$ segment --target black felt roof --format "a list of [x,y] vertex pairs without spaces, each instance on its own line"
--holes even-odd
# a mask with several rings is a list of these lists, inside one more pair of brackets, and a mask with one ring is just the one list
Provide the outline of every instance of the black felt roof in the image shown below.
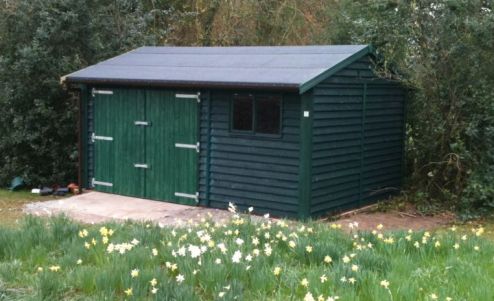
[[369,50],[368,45],[334,45],[330,46],[252,46],[230,47],[142,47],[67,75],[61,79],[70,83],[87,83],[130,84],[164,86],[213,87],[236,87],[283,88],[297,90],[301,93],[311,88],[314,84],[338,70],[355,59],[367,54]]

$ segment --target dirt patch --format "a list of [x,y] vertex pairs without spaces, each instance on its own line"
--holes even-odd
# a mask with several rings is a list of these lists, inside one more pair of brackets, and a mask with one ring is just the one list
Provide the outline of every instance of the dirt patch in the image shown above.
[[445,213],[433,216],[424,216],[414,212],[408,212],[391,211],[387,212],[362,212],[340,218],[336,222],[341,224],[347,228],[346,225],[354,222],[358,222],[358,229],[363,230],[375,230],[377,225],[382,224],[386,230],[406,230],[410,229],[415,230],[431,230],[445,226],[454,222],[456,217],[451,213]]

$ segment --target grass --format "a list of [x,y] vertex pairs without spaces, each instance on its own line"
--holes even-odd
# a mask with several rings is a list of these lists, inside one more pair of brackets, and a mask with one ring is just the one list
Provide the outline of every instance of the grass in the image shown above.
[[136,223],[93,225],[79,225],[63,217],[44,219],[26,216],[17,228],[0,228],[0,300],[315,300],[331,300],[338,296],[340,300],[436,300],[485,300],[492,300],[494,296],[494,266],[492,262],[494,243],[482,237],[483,228],[476,227],[473,232],[459,233],[460,229],[435,232],[388,232],[377,228],[372,232],[361,232],[354,228],[349,235],[336,224],[270,222],[251,224],[249,216],[240,216],[221,226],[208,220],[175,228],[161,228],[155,225]]
[[55,197],[42,197],[37,194],[33,194],[28,191],[23,190],[14,192],[6,189],[0,189],[0,226],[14,226],[21,217],[23,216],[22,209],[25,204],[36,201],[51,199]]

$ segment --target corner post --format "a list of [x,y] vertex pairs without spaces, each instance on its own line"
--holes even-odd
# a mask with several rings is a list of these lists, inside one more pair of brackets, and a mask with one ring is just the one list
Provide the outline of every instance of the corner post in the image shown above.
[[82,85],[79,89],[78,106],[79,104],[78,121],[78,150],[79,154],[78,179],[80,189],[88,187],[88,168],[87,147],[88,137],[87,120],[88,116],[87,107],[88,102],[89,92],[86,85]]
[[299,174],[299,210],[298,214],[300,219],[308,219],[311,215],[312,180],[312,154],[313,122],[313,100],[312,89],[301,95],[300,126],[300,151]]

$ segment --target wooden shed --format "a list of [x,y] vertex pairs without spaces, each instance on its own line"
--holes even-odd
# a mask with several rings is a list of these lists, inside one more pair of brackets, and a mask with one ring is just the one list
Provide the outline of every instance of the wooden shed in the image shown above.
[[332,211],[361,206],[386,197],[399,190],[402,181],[404,138],[404,90],[398,83],[379,78],[373,71],[373,53],[368,45],[336,45],[332,46],[230,47],[142,47],[63,77],[62,81],[70,87],[80,89],[80,140],[81,150],[80,175],[82,187],[110,193],[185,204],[225,208],[230,201],[245,209],[252,205],[258,213],[268,212],[273,215],[299,217],[320,216]]

